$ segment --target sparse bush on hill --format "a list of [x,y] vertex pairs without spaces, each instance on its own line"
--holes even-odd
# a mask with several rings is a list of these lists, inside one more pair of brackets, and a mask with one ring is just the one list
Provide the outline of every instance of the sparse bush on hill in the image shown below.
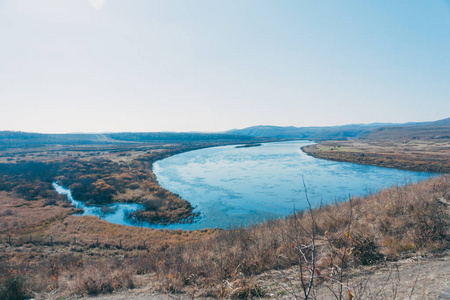
[[378,263],[384,259],[384,255],[379,252],[378,248],[373,240],[367,238],[362,240],[356,239],[355,243],[353,247],[353,254],[358,261],[363,265],[370,265]]

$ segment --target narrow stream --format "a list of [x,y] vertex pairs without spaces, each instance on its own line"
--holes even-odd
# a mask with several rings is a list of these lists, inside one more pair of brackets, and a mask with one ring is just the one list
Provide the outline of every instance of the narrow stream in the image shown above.
[[83,213],[79,214],[81,216],[90,215],[97,216],[101,219],[116,224],[132,226],[140,226],[151,227],[147,224],[136,223],[135,221],[128,218],[129,214],[134,211],[139,210],[144,208],[142,204],[132,203],[114,203],[109,205],[89,206],[82,201],[78,201],[73,198],[70,190],[54,182],[53,186],[58,193],[67,196],[69,201],[77,208],[84,209]]

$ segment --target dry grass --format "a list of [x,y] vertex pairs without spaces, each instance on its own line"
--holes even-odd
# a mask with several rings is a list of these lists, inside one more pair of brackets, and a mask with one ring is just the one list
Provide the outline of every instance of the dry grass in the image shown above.
[[7,234],[16,234],[17,232],[28,233],[38,231],[42,228],[49,225],[57,220],[61,220],[77,211],[64,201],[61,201],[49,204],[45,199],[41,199],[38,201],[29,201],[15,197],[12,193],[4,192],[0,192],[0,236]]
[[[198,297],[225,297],[238,298],[262,295],[268,292],[254,282],[255,275],[274,270],[282,271],[299,264],[298,247],[310,243],[311,228],[315,231],[317,248],[316,265],[318,274],[315,279],[315,284],[326,285],[332,280],[343,280],[357,265],[379,263],[385,260],[395,260],[420,253],[439,253],[449,248],[449,227],[450,177],[439,177],[415,184],[393,187],[372,195],[314,209],[315,227],[311,227],[311,220],[308,213],[300,212],[286,219],[276,220],[250,227],[227,230],[185,232],[133,228],[110,224],[93,217],[81,217],[70,216],[63,220],[55,222],[45,230],[45,236],[52,235],[57,239],[65,240],[65,244],[52,246],[26,244],[10,247],[4,244],[0,250],[3,257],[0,268],[13,269],[25,276],[35,292],[67,294],[88,294],[103,293],[136,285],[133,278],[139,274],[150,274],[154,289],[162,292],[194,294]],[[147,250],[140,247],[142,239],[147,240]],[[96,239],[100,235],[100,245],[96,246]],[[122,248],[118,248],[118,239],[122,240]],[[77,245],[70,241],[77,236]],[[306,276],[309,266],[303,265]],[[54,275],[57,268],[57,283]]]
[[52,236],[55,240],[67,243],[72,243],[74,236],[78,244],[91,245],[97,243],[97,237],[99,240],[99,245],[119,246],[121,240],[122,248],[132,250],[145,244],[147,249],[158,249],[161,247],[171,246],[177,244],[196,241],[207,235],[215,231],[211,229],[206,229],[199,231],[166,230],[138,227],[131,227],[109,223],[93,216],[85,216],[81,217],[75,216],[70,216],[65,219],[52,223],[44,233],[45,236]]
[[0,152],[0,156],[8,157],[0,166],[0,191],[14,192],[14,196],[20,201],[24,198],[30,201],[47,201],[42,205],[54,205],[61,201],[61,196],[56,193],[52,185],[55,181],[64,186],[70,188],[75,199],[91,204],[107,204],[111,202],[126,202],[145,203],[148,208],[134,213],[130,216],[137,221],[146,221],[152,223],[164,223],[191,222],[199,215],[189,203],[178,196],[159,186],[151,168],[154,161],[180,152],[215,145],[210,143],[186,144],[181,144],[153,146],[149,145],[145,146],[130,145],[126,146],[108,146],[88,148],[84,147],[75,147],[71,149],[57,150],[53,147],[33,149],[28,151],[10,150]]
[[444,173],[450,173],[450,139],[442,139],[438,141],[433,140],[357,140],[320,142],[319,144],[308,146],[302,148],[305,152],[315,157],[320,158],[338,161],[352,162],[357,163],[411,170]]
[[[329,283],[349,279],[348,275],[360,265],[378,264],[420,254],[441,253],[449,249],[449,223],[450,177],[438,177],[420,183],[392,187],[370,196],[353,198],[347,201],[313,209],[314,225],[311,220],[311,212],[298,212],[286,219],[274,220],[247,228],[238,228],[230,230],[172,231],[114,225],[94,217],[71,216],[75,210],[59,198],[22,199],[12,192],[0,192],[0,283],[13,279],[25,279],[24,286],[27,292],[32,292],[39,298],[55,298],[66,295],[93,295],[131,288],[141,283],[137,278],[143,276],[152,283],[152,289],[162,292],[181,293],[197,297],[217,297],[240,298],[263,297],[269,295],[268,287],[257,282],[256,278],[277,272],[290,289],[285,297],[293,298],[301,289],[300,278],[307,280],[312,266],[301,259],[299,249],[311,243],[311,234],[315,234],[316,253],[313,260],[311,251],[305,251],[305,260],[315,261],[314,284],[342,293],[342,286]],[[438,165],[442,171],[448,164],[448,145],[436,143],[431,149],[426,142],[414,141],[401,150],[395,141],[382,145],[351,142],[337,142],[331,145],[319,144],[320,150],[332,159],[339,159],[341,153],[344,160],[364,162],[388,166],[432,170]],[[152,149],[127,151],[97,152],[93,149],[78,157],[79,152],[51,152],[40,157],[39,152],[23,157],[15,154],[14,159],[40,160],[49,156],[76,157],[80,163],[99,156],[121,164],[128,164],[138,158],[148,171],[152,161],[169,153]],[[140,184],[119,195],[126,201],[130,198],[146,198]],[[12,239],[12,245],[7,244],[10,234]],[[366,159],[371,152],[374,160]]]

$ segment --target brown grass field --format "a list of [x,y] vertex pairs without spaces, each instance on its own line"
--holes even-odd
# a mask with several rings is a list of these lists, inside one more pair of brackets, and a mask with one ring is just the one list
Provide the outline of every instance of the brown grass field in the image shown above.
[[400,139],[398,140],[360,140],[330,141],[320,142],[317,144],[303,147],[303,151],[315,157],[325,159],[386,167],[425,172],[450,173],[450,139],[441,139],[437,140],[425,139]]
[[[94,217],[78,217],[62,196],[41,194],[33,198],[14,190],[0,192],[0,298],[12,292],[40,299],[65,299],[124,291],[130,289],[143,290],[145,295],[170,293],[177,297],[196,298],[230,298],[234,299],[267,298],[304,299],[310,282],[313,286],[307,299],[339,299],[353,295],[354,299],[403,299],[405,294],[398,294],[392,289],[379,293],[380,288],[386,289],[392,280],[364,289],[364,280],[353,275],[359,272],[369,276],[384,268],[390,270],[392,276],[397,276],[394,265],[413,257],[430,258],[448,257],[449,241],[450,177],[443,175],[420,183],[392,187],[366,197],[356,197],[344,202],[295,213],[288,218],[271,221],[250,227],[229,230],[171,231],[114,225]],[[81,147],[63,150],[39,149],[26,155],[17,150],[6,163],[16,163],[24,160],[50,162],[75,158],[81,167],[100,157],[116,163],[130,164],[140,158],[138,166],[144,166],[149,173],[154,153],[169,155],[184,150],[179,148],[106,149]],[[448,163],[448,146],[427,144],[414,146],[416,150],[398,156],[410,161],[402,164],[403,168],[423,166],[421,162],[435,161],[444,171]],[[383,157],[392,151],[402,153],[397,144],[358,146],[344,142],[332,142],[333,144],[321,143],[318,147],[333,147],[332,153],[369,153],[379,151]],[[420,289],[395,281],[399,290],[418,295],[417,299],[439,295],[440,291]],[[152,176],[143,176],[144,181]]]

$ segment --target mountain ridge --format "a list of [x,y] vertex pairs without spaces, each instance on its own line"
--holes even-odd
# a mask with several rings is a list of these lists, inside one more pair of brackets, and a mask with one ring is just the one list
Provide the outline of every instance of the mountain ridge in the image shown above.
[[333,140],[357,138],[389,138],[389,133],[396,137],[415,135],[413,131],[421,131],[420,137],[432,137],[434,131],[439,131],[439,134],[445,136],[448,130],[450,136],[450,118],[440,120],[425,122],[391,123],[350,124],[345,125],[329,126],[298,127],[292,126],[257,125],[241,129],[233,129],[225,132],[225,133],[265,138],[284,138],[305,139],[322,140],[329,139]]
[[399,138],[418,139],[422,138],[433,139],[439,139],[450,138],[450,118],[427,122],[411,122],[400,124],[390,123],[353,124],[330,126],[315,126],[305,127],[260,125],[239,129],[233,129],[223,132],[212,133],[192,132],[151,132],[87,133],[49,134],[17,131],[0,131],[0,147],[23,147],[54,144],[69,145],[81,145],[149,142],[154,143],[187,142],[212,141],[223,141],[240,143],[247,142],[260,142],[293,139],[328,140],[363,139],[394,139]]

